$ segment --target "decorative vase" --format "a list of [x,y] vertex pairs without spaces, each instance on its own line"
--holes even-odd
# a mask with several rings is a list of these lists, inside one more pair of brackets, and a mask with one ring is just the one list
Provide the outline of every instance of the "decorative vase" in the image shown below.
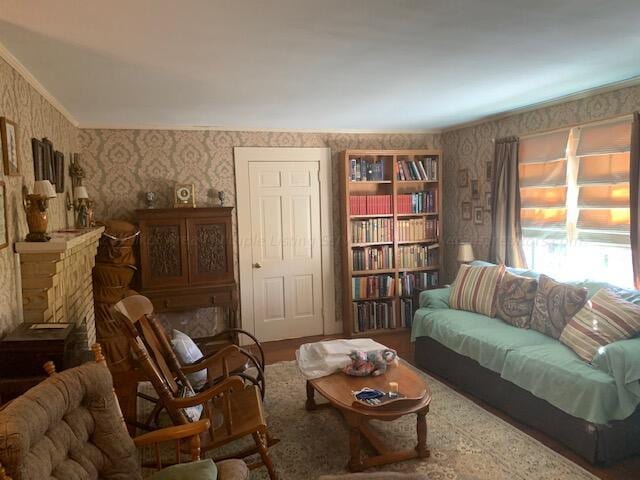
[[29,232],[26,238],[26,241],[33,242],[45,242],[49,241],[51,237],[46,233],[48,225],[47,209],[48,205],[48,201],[46,197],[38,194],[30,194],[26,196],[25,206],[27,221]]

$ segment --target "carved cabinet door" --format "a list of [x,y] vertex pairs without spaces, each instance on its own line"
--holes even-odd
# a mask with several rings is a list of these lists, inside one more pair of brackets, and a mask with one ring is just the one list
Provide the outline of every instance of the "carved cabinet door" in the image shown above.
[[147,219],[140,222],[141,238],[140,246],[142,269],[142,284],[144,289],[172,286],[186,286],[189,281],[189,275],[187,245],[187,231],[185,219]]
[[191,284],[205,283],[210,284],[221,283],[228,283],[234,279],[233,270],[233,262],[231,230],[231,219],[229,215],[224,217],[192,218],[186,219],[189,241],[189,278]]

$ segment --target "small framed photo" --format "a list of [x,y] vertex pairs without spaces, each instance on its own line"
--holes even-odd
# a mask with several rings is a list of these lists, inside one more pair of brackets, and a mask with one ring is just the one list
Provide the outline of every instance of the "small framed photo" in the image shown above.
[[493,211],[492,210],[492,193],[490,192],[486,192],[485,195],[485,210],[489,212]]
[[469,183],[469,170],[467,169],[459,169],[458,173],[457,182],[457,186],[460,188],[464,188],[468,187]]
[[490,183],[492,181],[493,177],[493,162],[490,161],[485,163],[485,178],[486,182]]
[[462,219],[465,220],[471,220],[472,218],[472,207],[471,202],[462,202]]
[[471,181],[471,194],[472,200],[479,200],[481,195],[480,191],[479,180],[475,179]]
[[7,205],[5,183],[2,181],[0,181],[0,250],[8,246],[8,236],[7,213]]
[[484,209],[481,207],[475,207],[474,210],[473,214],[474,224],[480,225],[484,223]]
[[5,175],[20,175],[19,166],[19,159],[17,125],[16,123],[4,117],[0,117],[0,135],[2,146],[2,158],[4,166]]

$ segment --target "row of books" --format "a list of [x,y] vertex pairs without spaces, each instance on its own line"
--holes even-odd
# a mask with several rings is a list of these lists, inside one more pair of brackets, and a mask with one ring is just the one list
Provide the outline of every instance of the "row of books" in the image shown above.
[[360,220],[355,220],[351,222],[351,239],[352,243],[383,242],[389,242],[393,241],[393,220],[389,218],[374,218],[376,219]]
[[429,271],[429,272],[401,273],[398,284],[398,292],[400,296],[409,295],[413,295],[413,294],[426,289],[439,287],[439,271]]
[[381,159],[377,159],[373,157],[368,158],[364,157],[357,158],[352,156],[350,159],[350,180],[354,182],[361,181],[379,181],[384,180],[385,165],[385,161]]
[[398,260],[400,268],[416,268],[428,266],[434,266],[438,264],[438,244],[432,244],[428,245],[406,245],[398,247]]
[[409,241],[430,240],[438,238],[438,222],[436,219],[416,218],[417,219],[398,220],[398,241]]
[[392,246],[378,246],[376,247],[371,247],[355,248],[352,253],[353,259],[353,270],[367,270],[386,269],[393,268],[394,263],[393,258],[393,250]]
[[409,328],[412,326],[413,310],[413,299],[409,298],[402,298],[400,304],[400,325],[403,327]]
[[368,302],[352,302],[352,308],[354,328],[355,333],[370,330],[396,328],[396,314],[393,301],[385,301],[381,302],[373,301]]
[[349,198],[349,210],[351,215],[363,215],[386,214],[392,214],[392,204],[391,195],[351,195]]
[[394,296],[395,292],[395,280],[393,276],[387,275],[376,275],[378,276],[354,277],[352,279],[352,299],[355,300],[371,298]]
[[412,160],[398,160],[397,179],[402,181],[411,180],[437,181],[438,175],[438,163],[437,156],[425,157]]
[[411,213],[437,213],[437,190],[429,190],[422,192],[418,192],[410,194],[399,194],[397,197],[397,209],[398,213],[410,214]]

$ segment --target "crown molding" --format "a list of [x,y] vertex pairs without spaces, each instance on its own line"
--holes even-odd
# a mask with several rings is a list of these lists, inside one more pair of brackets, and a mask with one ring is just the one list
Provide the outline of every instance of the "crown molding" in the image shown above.
[[479,125],[487,122],[496,121],[513,116],[544,108],[582,99],[599,94],[603,94],[609,92],[629,87],[640,85],[640,76],[636,76],[624,80],[584,90],[552,99],[490,115],[482,117],[476,120],[465,122],[441,129],[441,133],[446,133]]
[[67,109],[46,89],[24,65],[10,52],[2,42],[0,42],[0,57],[6,61],[10,66],[20,74],[29,85],[33,88],[56,109],[71,123],[76,127],[79,127],[79,123]]
[[413,134],[431,134],[436,135],[442,133],[441,129],[397,130],[399,131],[389,130],[345,129],[297,129],[275,128],[260,128],[225,126],[175,125],[153,124],[135,124],[131,125],[113,124],[93,124],[89,123],[80,125],[80,129],[93,130],[156,130],[179,131],[215,131],[273,133],[298,133],[321,134],[385,134],[389,135],[394,134],[402,134],[406,135]]

